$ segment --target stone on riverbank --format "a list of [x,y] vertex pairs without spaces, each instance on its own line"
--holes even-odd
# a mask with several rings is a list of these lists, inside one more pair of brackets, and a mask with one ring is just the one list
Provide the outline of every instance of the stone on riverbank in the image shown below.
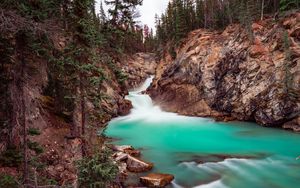
[[127,160],[128,156],[128,154],[121,152],[117,152],[119,153],[115,153],[113,156],[116,162],[117,161],[118,162]]
[[131,172],[145,172],[151,170],[153,167],[153,163],[149,163],[136,158],[129,155],[128,154],[127,165],[127,169]]
[[133,147],[129,145],[120,145],[122,146],[115,145],[111,145],[109,146],[113,151],[117,151],[125,153],[126,150],[133,150]]
[[141,183],[148,187],[154,187],[161,188],[166,186],[171,183],[175,176],[168,174],[153,173],[146,176],[140,178]]

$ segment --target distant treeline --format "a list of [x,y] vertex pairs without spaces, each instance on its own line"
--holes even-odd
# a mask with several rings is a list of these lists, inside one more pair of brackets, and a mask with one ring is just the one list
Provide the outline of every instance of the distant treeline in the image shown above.
[[300,8],[300,0],[174,0],[169,2],[167,9],[161,16],[156,15],[157,40],[161,43],[165,43],[169,41],[173,41],[178,42],[190,31],[201,28],[216,29],[221,29],[232,23],[250,24],[253,20],[263,19],[265,15],[273,15],[275,20],[281,11],[286,11],[291,9]]

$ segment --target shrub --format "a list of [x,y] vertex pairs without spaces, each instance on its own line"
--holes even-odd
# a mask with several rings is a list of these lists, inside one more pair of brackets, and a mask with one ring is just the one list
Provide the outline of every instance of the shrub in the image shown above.
[[41,134],[39,130],[35,128],[29,128],[28,130],[28,134],[32,136],[36,135],[40,135]]
[[22,162],[22,155],[20,151],[13,147],[9,148],[0,156],[0,162],[1,166],[12,167],[19,167]]
[[13,176],[7,175],[1,175],[0,173],[0,187],[7,188],[17,188],[19,187],[17,182]]
[[118,172],[118,168],[116,164],[114,164],[112,160],[110,158],[111,152],[106,149],[102,151],[102,152],[89,157],[87,157],[77,162],[78,173],[79,187],[88,188],[88,187],[99,188],[103,188],[108,186],[108,184],[114,181],[116,177]]
[[42,147],[39,143],[35,142],[33,142],[29,141],[28,144],[28,148],[34,151],[38,154],[40,154],[44,152],[43,148]]

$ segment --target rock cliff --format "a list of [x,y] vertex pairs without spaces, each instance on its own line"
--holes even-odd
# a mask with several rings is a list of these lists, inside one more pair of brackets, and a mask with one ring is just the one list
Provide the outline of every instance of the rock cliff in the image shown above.
[[151,53],[138,53],[131,56],[128,56],[124,57],[122,61],[120,66],[129,78],[126,80],[126,84],[127,88],[133,88],[140,85],[145,79],[151,75],[155,75],[155,70],[157,65],[155,57],[155,54]]
[[156,71],[156,77],[151,87],[148,91],[153,99],[164,109],[187,115],[216,117],[224,120],[228,118],[246,121],[253,121],[266,126],[280,126],[292,120],[287,127],[294,129],[298,126],[296,119],[299,115],[300,109],[299,95],[300,89],[300,13],[293,13],[278,20],[268,19],[252,24],[249,30],[239,25],[232,25],[220,32],[201,29],[191,32],[177,51],[177,56],[174,61],[167,53],[160,62]]

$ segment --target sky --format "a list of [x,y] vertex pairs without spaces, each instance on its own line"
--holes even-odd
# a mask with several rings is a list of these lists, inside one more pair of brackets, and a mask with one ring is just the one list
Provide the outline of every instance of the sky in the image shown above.
[[[158,14],[159,16],[164,12],[167,7],[169,0],[143,0],[143,5],[138,7],[141,17],[137,20],[141,21],[142,24],[146,24],[151,28],[155,29],[155,18],[154,20],[155,14]],[[99,9],[100,4],[101,0],[96,0],[97,4],[96,7],[96,11],[100,10]],[[105,6],[104,0],[102,0],[103,2],[104,8],[107,10],[108,7]]]

